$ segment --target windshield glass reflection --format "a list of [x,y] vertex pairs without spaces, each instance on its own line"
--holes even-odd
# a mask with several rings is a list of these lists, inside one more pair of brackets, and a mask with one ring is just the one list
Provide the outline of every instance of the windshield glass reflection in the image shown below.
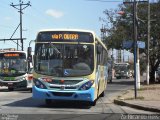
[[3,78],[3,76],[9,77],[7,76],[17,76],[25,74],[27,69],[26,68],[27,64],[26,63],[26,59],[21,58],[23,59],[18,58],[20,59],[10,59],[4,58],[2,59],[1,57],[0,62],[0,74]]
[[49,43],[45,44],[40,43],[36,45],[35,60],[35,71],[42,74],[56,76],[77,76],[88,75],[92,73],[93,71],[94,62],[93,61],[93,45],[87,44],[64,44],[57,44]]

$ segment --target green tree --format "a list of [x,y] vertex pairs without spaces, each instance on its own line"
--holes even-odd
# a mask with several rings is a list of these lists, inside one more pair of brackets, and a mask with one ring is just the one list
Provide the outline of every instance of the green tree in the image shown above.
[[[119,5],[117,9],[106,9],[104,12],[105,17],[101,18],[101,19],[107,26],[108,32],[107,30],[108,35],[105,40],[105,42],[108,46],[109,48],[122,49],[123,49],[122,44],[124,40],[133,40],[133,5],[132,3],[130,4],[125,4],[127,5],[121,4]],[[151,10],[150,19],[151,17],[151,29],[150,52],[150,56],[149,54],[150,62],[150,83],[154,83],[155,81],[155,74],[154,74],[158,67],[160,63],[160,33],[159,35],[160,27],[160,0],[158,0],[155,4],[155,2],[150,4]],[[147,44],[147,3],[142,3],[137,5],[137,12],[138,20],[137,18],[138,30],[138,34],[137,36],[138,40],[143,41]],[[145,53],[146,55],[147,50],[148,49],[142,49],[141,48],[140,53]],[[120,11],[124,11],[124,14],[119,15],[118,12]],[[131,52],[133,52],[133,48],[132,47]]]

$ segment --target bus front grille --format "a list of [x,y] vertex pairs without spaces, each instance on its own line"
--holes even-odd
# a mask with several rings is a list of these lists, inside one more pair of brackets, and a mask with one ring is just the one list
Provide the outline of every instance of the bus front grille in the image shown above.
[[[78,88],[75,86],[69,86],[71,87],[65,86],[64,89],[70,89],[73,90]],[[62,89],[61,86],[50,86],[50,88],[58,89]]]
[[75,93],[71,92],[50,92],[55,96],[62,96],[69,97],[73,95]]

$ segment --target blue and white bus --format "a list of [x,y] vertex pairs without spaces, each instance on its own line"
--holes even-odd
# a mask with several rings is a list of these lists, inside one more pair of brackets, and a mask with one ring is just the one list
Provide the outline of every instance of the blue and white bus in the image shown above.
[[40,99],[46,99],[46,104],[50,104],[54,100],[72,100],[77,101],[77,100],[89,102],[93,105],[95,105],[96,101],[99,96],[103,96],[106,89],[107,83],[106,77],[108,72],[106,68],[107,58],[107,49],[101,40],[97,37],[93,31],[86,30],[64,29],[56,29],[51,30],[43,30],[38,33],[35,43],[34,64],[33,80],[34,84],[32,89],[33,94],[33,98]]

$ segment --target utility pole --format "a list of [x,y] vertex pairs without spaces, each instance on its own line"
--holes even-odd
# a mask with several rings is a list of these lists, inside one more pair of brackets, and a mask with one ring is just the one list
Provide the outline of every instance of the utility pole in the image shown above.
[[133,41],[134,51],[134,85],[135,97],[136,100],[137,96],[137,1],[135,0],[124,0],[123,4],[124,2],[124,4],[129,3],[130,5],[130,2],[133,6],[133,39],[134,43]]
[[134,0],[133,5],[133,23],[134,37],[134,75],[135,81],[133,82],[135,82],[134,86],[135,90],[135,100],[137,97],[137,73],[135,72],[137,72],[136,68],[137,58],[137,7],[136,2],[137,4],[136,0]]
[[147,24],[148,22],[148,27],[147,40],[147,72],[146,73],[147,85],[149,85],[149,49],[150,35],[150,5],[149,0],[147,1],[148,3],[148,19]]
[[[23,12],[22,11],[29,6],[32,6],[30,5],[30,1],[27,3],[23,3],[23,1],[19,0],[19,4],[15,4],[11,3],[10,6],[15,7],[13,8],[17,9],[20,14],[20,25],[19,23],[20,29],[20,39],[22,46],[22,52],[23,50],[23,40],[22,35],[23,37],[22,33],[23,29],[22,31],[22,16]],[[18,45],[18,40],[17,43]]]
[[[149,4],[149,0],[146,1],[146,0],[138,0],[140,1],[134,0],[124,0],[124,3],[132,3],[133,5],[133,24],[134,38],[133,36],[134,42],[134,77],[135,81],[134,79],[135,83],[134,87],[135,91],[135,100],[137,97],[137,88],[140,88],[140,75],[139,60],[139,49],[136,48],[138,48],[137,45],[137,23],[138,19],[137,12],[137,3],[142,2],[146,2],[148,1]],[[149,26],[150,22],[150,18],[148,16],[148,47],[147,47],[148,49],[147,53],[148,57],[147,56],[148,63],[147,61],[148,65],[147,68],[148,74],[149,72],[149,47],[150,31],[150,24]],[[150,10],[150,9],[148,6],[148,10],[149,12]],[[150,14],[148,11],[148,15],[150,15]],[[149,76],[148,77],[149,79]]]
[[[0,41],[5,41],[3,42],[7,41],[11,41],[17,44],[17,51],[19,46],[20,47],[21,47],[18,43],[19,40],[22,40],[19,38],[11,38],[7,39],[0,39]],[[24,40],[26,40],[26,38],[21,38]],[[15,42],[16,41],[18,42]]]

